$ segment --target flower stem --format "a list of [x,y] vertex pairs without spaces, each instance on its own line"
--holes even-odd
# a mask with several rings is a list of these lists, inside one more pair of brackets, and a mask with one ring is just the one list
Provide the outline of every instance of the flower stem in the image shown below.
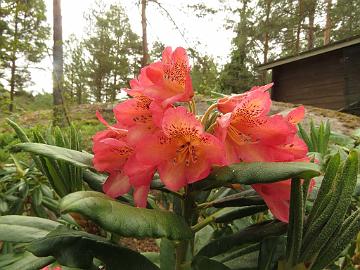
[[217,123],[216,122],[212,124],[206,131],[206,132],[211,133],[213,132],[215,127]]
[[[178,270],[183,270],[186,268],[185,266],[187,262],[188,257],[189,253],[192,257],[193,252],[194,240],[194,238],[193,238],[189,240],[180,241],[176,247],[176,265],[175,269]],[[188,185],[185,189],[184,199],[181,202],[182,207],[181,212],[181,214],[185,220],[188,225],[191,226],[193,221],[194,209],[194,200],[189,186]]]
[[194,99],[191,99],[189,103],[191,107],[191,111],[195,116],[197,114],[196,107],[196,103]]
[[193,226],[191,228],[194,233],[200,230],[206,226],[211,223],[215,220],[215,216],[210,216],[206,218],[200,222]]
[[206,111],[203,116],[201,120],[202,125],[205,126],[211,112],[217,108],[217,103],[215,103],[211,105]]

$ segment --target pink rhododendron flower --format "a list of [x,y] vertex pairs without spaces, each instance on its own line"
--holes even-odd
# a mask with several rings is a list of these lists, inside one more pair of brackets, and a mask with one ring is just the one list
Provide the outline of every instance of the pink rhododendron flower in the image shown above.
[[269,94],[266,92],[273,86],[273,82],[264,86],[256,86],[252,88],[248,91],[242,94],[233,95],[219,99],[217,103],[217,107],[220,112],[225,114],[226,113],[232,112],[237,105],[244,99],[250,95],[254,91],[261,93],[264,95],[269,97]]
[[[172,51],[170,46],[163,51],[162,60],[142,68],[138,78],[130,81],[130,89],[126,91],[133,97],[117,105],[114,109],[116,124],[111,126],[98,114],[99,120],[108,128],[96,134],[93,139],[94,165],[97,170],[108,173],[108,177],[103,186],[104,192],[112,197],[117,197],[128,192],[133,188],[134,201],[137,206],[145,207],[150,184],[156,170],[159,174],[161,180],[169,190],[176,191],[188,184],[204,179],[208,176],[213,165],[228,165],[233,163],[261,161],[276,162],[299,161],[307,162],[307,146],[297,135],[296,125],[304,116],[304,107],[299,107],[284,115],[269,115],[271,104],[269,90],[273,84],[253,87],[246,93],[218,99],[217,108],[222,115],[217,119],[215,129],[211,126],[210,130],[214,130],[214,135],[206,132],[202,124],[195,116],[183,107],[174,107],[174,102],[186,102],[192,100],[193,92],[188,58],[184,49],[179,47]],[[267,184],[257,184],[252,186],[264,199],[273,215],[281,221],[288,222],[290,193],[290,180]],[[204,116],[202,120],[205,125],[208,118]],[[215,107],[211,106],[209,112]]]
[[61,267],[59,266],[55,266],[57,267],[50,268],[50,266],[47,266],[41,269],[42,270],[61,270]]
[[110,126],[106,123],[109,129],[97,133],[93,138],[94,166],[97,170],[109,173],[109,176],[103,186],[103,189],[105,193],[114,198],[129,192],[130,188],[134,187],[134,200],[136,205],[142,207],[146,207],[146,200],[150,184],[156,168],[142,164],[140,164],[135,157],[135,146],[128,141],[129,130],[120,129],[115,126]]
[[114,109],[114,114],[118,124],[128,129],[129,131],[128,135],[128,139],[132,144],[136,144],[136,142],[141,140],[143,136],[147,134],[152,133],[157,129],[160,122],[162,118],[164,110],[161,105],[156,102],[150,98],[143,95],[135,95],[135,97],[125,101],[117,105]]
[[153,63],[143,68],[140,75],[137,80],[135,79],[130,82],[131,89],[127,92],[133,96],[140,93],[151,98],[161,102],[164,107],[175,102],[185,102],[190,100],[194,96],[190,74],[190,70],[188,58],[184,48],[179,47],[172,51],[171,47],[167,47],[163,52],[161,61]]
[[210,172],[211,166],[215,164],[224,164],[224,155],[222,145],[218,139],[209,133],[204,132],[204,129],[199,121],[183,107],[169,108],[165,113],[162,121],[161,130],[145,138],[138,146],[139,151],[137,155],[138,159],[148,165],[157,166],[160,177],[166,186],[171,190],[176,191],[188,184],[204,179]]
[[[218,119],[215,134],[224,144],[228,164],[239,162],[270,161],[274,162],[295,161],[305,159],[308,150],[306,145],[296,134],[297,130],[295,125],[303,118],[304,114],[303,106],[291,111],[286,117],[279,115],[267,116],[270,110],[271,102],[270,97],[267,91],[271,86],[271,84],[263,87],[258,87],[240,96],[235,96],[223,101],[218,104],[219,109],[226,113]],[[255,190],[263,197],[269,208],[275,217],[282,221],[288,222],[290,193],[290,180],[268,184],[260,184],[252,185]]]

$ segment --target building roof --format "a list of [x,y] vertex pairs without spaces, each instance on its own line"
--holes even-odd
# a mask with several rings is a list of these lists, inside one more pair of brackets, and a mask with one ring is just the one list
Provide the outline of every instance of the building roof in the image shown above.
[[258,67],[259,70],[265,70],[270,69],[274,67],[279,66],[307,58],[332,51],[358,44],[360,44],[360,34],[359,36],[355,36],[350,38],[334,42],[324,46],[316,48],[306,51],[294,56],[292,56],[281,58],[277,60],[260,65]]

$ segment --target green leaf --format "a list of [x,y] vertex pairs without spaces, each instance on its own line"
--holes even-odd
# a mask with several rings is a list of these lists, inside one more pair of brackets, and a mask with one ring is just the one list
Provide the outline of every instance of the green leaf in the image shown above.
[[314,152],[314,147],[308,135],[304,129],[301,124],[298,124],[298,127],[300,136],[304,141],[308,147],[309,151],[310,152]]
[[291,185],[290,210],[289,219],[288,234],[286,252],[287,262],[292,266],[296,266],[298,258],[300,254],[301,247],[302,241],[303,228],[304,212],[303,194],[302,185],[300,179],[293,179]]
[[207,244],[213,239],[215,230],[212,226],[208,225],[206,226],[197,232],[196,231],[194,242],[194,252],[197,253],[201,248]]
[[197,258],[196,256],[192,263],[192,269],[195,270],[230,270],[230,268],[219,262],[208,258],[203,256],[198,256]]
[[60,225],[60,223],[46,219],[35,217],[15,215],[10,215],[6,216],[0,216],[0,241],[17,242],[29,242],[43,237],[58,226]]
[[226,261],[224,264],[231,269],[242,270],[258,270],[258,263],[259,251],[255,251],[241,256],[242,257],[231,259],[233,260]]
[[332,186],[334,180],[336,176],[340,163],[340,155],[338,152],[337,154],[333,156],[330,160],[327,165],[326,171],[319,190],[312,208],[310,212],[307,220],[307,224],[311,224],[315,218],[319,216],[319,214],[323,211],[320,211],[321,205],[323,208],[326,204],[327,205],[325,201],[324,200],[326,196],[329,192]]
[[142,255],[148,259],[154,264],[160,268],[160,253],[156,252],[142,252],[141,255]]
[[216,259],[217,260],[223,263],[226,263],[235,259],[238,259],[243,256],[254,252],[258,252],[260,248],[260,243],[255,243],[257,244],[251,244],[244,247],[242,245],[241,247],[219,255],[215,257]]
[[232,207],[248,206],[257,205],[264,205],[265,203],[261,196],[257,195],[249,194],[249,193],[245,191],[227,196],[226,197],[202,204],[203,205],[198,205],[198,207],[202,208],[215,207],[215,208]]
[[164,237],[173,240],[190,239],[193,235],[191,230],[182,218],[171,212],[160,210],[138,208],[123,204],[108,197],[102,193],[90,191],[81,191],[70,194],[63,198],[60,204],[61,211],[65,213],[72,212],[77,212],[92,220],[106,230],[117,233],[122,236],[127,236],[141,238],[145,237],[160,238]]
[[252,205],[254,206],[236,207],[232,208],[232,207],[228,210],[228,208],[223,209],[228,211],[225,212],[220,214],[219,212],[214,218],[214,222],[219,223],[225,223],[233,221],[233,220],[253,215],[257,213],[266,211],[269,208],[265,205]]
[[[358,167],[358,157],[356,151],[351,151],[341,171],[340,180],[340,186],[339,195],[336,199],[336,205],[328,219],[326,223],[317,233],[311,240],[308,245],[304,245],[302,250],[301,261],[306,261],[310,260],[313,256],[319,252],[321,248],[325,245],[328,240],[336,231],[343,221],[351,200],[352,195],[356,184]],[[311,227],[308,229],[311,230]]]
[[313,163],[297,162],[243,162],[235,164],[229,166],[221,167],[213,169],[212,173],[204,180],[194,184],[194,189],[208,189],[221,186],[232,183],[244,184],[251,185],[249,184],[270,183],[280,181],[292,178],[307,179],[320,175],[320,169],[318,165]]
[[175,246],[174,242],[165,238],[163,238],[161,239],[160,248],[160,269],[163,270],[175,270],[175,265],[176,261],[175,254]]
[[35,206],[40,206],[42,203],[43,198],[43,194],[40,188],[41,187],[38,187],[34,189],[32,197],[33,202]]
[[258,263],[258,269],[265,270],[271,270],[275,269],[280,258],[284,256],[285,255],[285,251],[286,239],[283,235],[278,237],[271,237],[264,239],[261,243],[261,244]]
[[270,236],[277,236],[281,235],[285,233],[287,229],[287,224],[280,222],[266,222],[268,223],[250,226],[236,233],[219,238],[212,241],[208,244],[203,247],[198,253],[199,256],[213,257],[219,254],[226,252],[234,247],[249,243],[256,243]]
[[74,150],[60,147],[56,146],[39,143],[19,143],[12,148],[15,150],[20,150],[28,152],[53,159],[68,162],[76,166],[86,168],[92,168],[93,166],[92,160],[94,155],[85,152],[81,152]]
[[0,269],[5,270],[38,270],[54,262],[56,260],[52,257],[46,257],[40,258],[33,255],[32,253],[26,251],[22,253],[10,253],[5,255],[1,255],[0,264]]
[[335,260],[340,254],[350,243],[353,240],[360,230],[360,209],[359,209],[346,219],[341,228],[328,242],[325,247],[320,253],[317,259],[312,268],[314,270],[320,270],[325,268],[329,264]]
[[43,238],[34,241],[29,244],[27,249],[35,255],[40,257],[49,256],[53,256],[62,265],[87,269],[95,269],[93,262],[94,258],[101,260],[106,266],[106,270],[118,270],[122,269],[131,270],[141,270],[143,269],[156,270],[160,269],[139,253],[123,247],[121,247],[101,237],[84,232],[71,230],[62,225],[57,230],[53,231]]
[[[12,127],[22,143],[30,143],[30,141],[29,139],[22,128],[16,123],[9,119],[6,119],[7,123]],[[32,154],[31,156],[35,163],[37,167],[40,171],[43,171],[42,165],[40,161],[39,157],[36,156]]]
[[314,151],[319,152],[318,134],[318,130],[316,128],[314,123],[312,119],[311,118],[310,125],[310,136],[312,143],[312,144],[314,147]]
[[102,192],[103,190],[103,188],[102,187],[106,179],[106,175],[105,177],[104,175],[95,173],[89,170],[85,170],[83,176],[83,180],[88,184],[91,189],[95,191]]

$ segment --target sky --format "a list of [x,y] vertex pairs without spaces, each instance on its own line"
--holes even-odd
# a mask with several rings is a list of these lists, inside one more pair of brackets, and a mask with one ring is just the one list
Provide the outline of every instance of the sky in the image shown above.
[[[148,31],[148,39],[149,45],[158,40],[167,46],[177,47],[179,46],[186,47],[194,47],[201,53],[212,56],[221,66],[227,61],[231,48],[231,41],[234,35],[231,29],[225,30],[224,26],[225,20],[225,13],[221,12],[204,18],[198,18],[188,10],[186,6],[202,2],[198,0],[158,0],[168,12],[176,23],[180,30],[177,30],[173,24],[154,3],[149,3],[147,9]],[[95,7],[96,0],[62,0],[62,6],[63,40],[68,39],[71,34],[75,34],[79,38],[84,37],[84,27],[87,25],[83,16],[90,8]],[[52,92],[51,72],[52,68],[52,60],[50,54],[40,63],[36,66],[43,69],[32,69],[31,73],[33,84],[29,89],[35,93],[44,92]],[[140,8],[137,4],[139,0],[99,0],[106,3],[106,4],[119,3],[124,7],[128,15],[132,29],[136,33],[141,37],[141,13]],[[47,19],[50,26],[52,26],[52,0],[45,0],[47,7]],[[211,7],[216,9],[220,9],[219,0],[206,0],[206,4]],[[52,47],[52,41],[49,41],[49,46]]]

